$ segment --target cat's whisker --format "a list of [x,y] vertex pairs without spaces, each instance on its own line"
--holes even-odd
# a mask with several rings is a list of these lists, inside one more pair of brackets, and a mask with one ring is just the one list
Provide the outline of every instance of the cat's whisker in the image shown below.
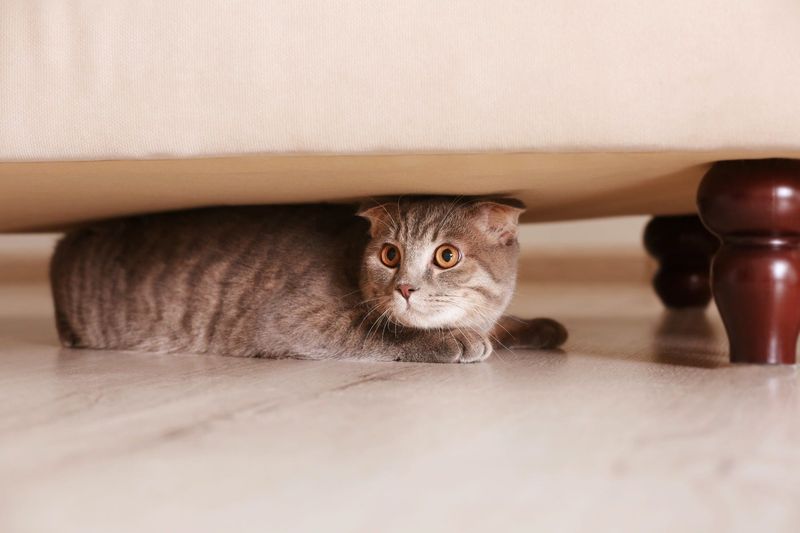
[[384,311],[372,325],[368,331],[367,334],[367,340],[371,339],[373,332],[373,328],[376,334],[377,332],[377,325],[378,327],[382,320],[389,311],[388,309]]
[[372,306],[364,315],[362,319],[356,327],[355,330],[360,330],[360,329],[369,316],[379,308],[379,304],[375,304],[377,305]]
[[338,297],[338,300],[341,300],[347,297],[357,293],[361,292],[361,290],[360,288],[353,291],[347,293]]
[[[368,330],[368,334],[372,329],[375,325],[382,317],[387,311],[382,311],[384,312],[380,313],[376,319],[372,321]],[[377,312],[377,305],[374,311]]]
[[392,216],[390,212],[386,209],[385,205],[381,203],[379,205],[390,219],[391,220],[393,225],[393,229],[396,229],[398,225],[397,223]]
[[390,234],[392,233],[396,233],[397,229],[397,225],[391,225],[387,222],[386,221],[379,218],[374,220],[376,221],[383,225]]
[[[384,339],[384,335],[387,330],[393,323],[393,322],[388,315],[385,321],[383,329],[381,335],[381,340],[383,343]],[[396,329],[395,331],[395,337],[396,335]]]
[[511,337],[513,337],[512,333],[499,322],[501,321],[497,321],[495,324],[495,326],[500,328],[501,329]]
[[[381,330],[381,343],[383,344],[385,328],[390,322],[389,313],[388,309],[387,311],[379,320],[379,324],[383,323],[383,327]],[[377,330],[376,328],[375,334],[377,335]]]
[[378,297],[369,298],[364,300],[359,303],[359,305],[363,305],[377,300],[381,300],[385,297],[381,296],[376,296]]

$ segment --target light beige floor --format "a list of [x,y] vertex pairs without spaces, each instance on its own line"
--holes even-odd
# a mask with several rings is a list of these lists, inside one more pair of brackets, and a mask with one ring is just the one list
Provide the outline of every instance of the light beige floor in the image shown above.
[[472,365],[383,364],[250,360],[232,358],[59,350],[56,345],[46,287],[37,277],[0,284],[0,532],[257,531],[352,531],[375,532],[450,531],[712,531],[799,531],[800,519],[800,398],[796,368],[731,367],[725,363],[723,338],[716,314],[664,314],[647,286],[631,273],[605,279],[554,281],[554,270],[528,268],[536,281],[522,284],[513,310],[526,315],[550,315],[564,320],[572,336],[563,353],[501,352],[488,363]]

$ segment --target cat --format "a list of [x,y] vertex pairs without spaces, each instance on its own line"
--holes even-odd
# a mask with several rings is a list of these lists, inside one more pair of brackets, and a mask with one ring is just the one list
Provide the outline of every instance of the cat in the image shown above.
[[503,315],[515,289],[519,245],[517,239],[518,219],[525,207],[517,200],[500,198],[403,197],[351,205],[251,206],[206,208],[109,220],[71,231],[57,243],[50,270],[58,333],[62,344],[69,347],[120,350],[209,353],[237,356],[463,363],[486,360],[495,347],[510,346],[552,349],[566,341],[566,328],[551,319],[523,320]]

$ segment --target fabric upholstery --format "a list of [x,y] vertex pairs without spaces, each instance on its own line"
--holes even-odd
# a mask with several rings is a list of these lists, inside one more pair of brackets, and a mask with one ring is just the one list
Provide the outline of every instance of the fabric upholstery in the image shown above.
[[800,151],[726,151],[722,152],[432,154],[418,155],[285,155],[169,160],[0,163],[0,231],[49,230],[88,220],[135,213],[224,204],[285,203],[350,200],[358,197],[418,193],[472,194],[507,193],[521,198],[528,206],[523,221],[564,220],[615,215],[646,214],[672,214],[693,212],[696,186],[711,163],[715,160],[783,156],[800,158]]
[[167,158],[276,153],[351,153],[493,151],[635,151],[800,148],[800,3],[796,0],[671,0],[659,3],[636,0],[268,0],[72,0],[8,0],[0,3],[0,161]]

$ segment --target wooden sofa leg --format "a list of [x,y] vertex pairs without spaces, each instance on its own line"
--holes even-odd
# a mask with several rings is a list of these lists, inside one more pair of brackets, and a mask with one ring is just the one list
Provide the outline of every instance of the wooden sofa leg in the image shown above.
[[731,361],[737,363],[794,364],[796,360],[796,345],[800,328],[800,160],[768,159],[761,160],[728,161],[715,164],[705,176],[698,191],[698,206],[700,214],[707,227],[722,239],[722,245],[712,261],[712,290],[728,335]]
[[659,262],[659,267],[653,279],[653,287],[663,303],[669,308],[675,309],[707,306],[711,299],[710,274],[711,259],[719,246],[719,240],[707,230],[696,215],[684,216],[656,216],[645,227],[644,238],[645,249]]

